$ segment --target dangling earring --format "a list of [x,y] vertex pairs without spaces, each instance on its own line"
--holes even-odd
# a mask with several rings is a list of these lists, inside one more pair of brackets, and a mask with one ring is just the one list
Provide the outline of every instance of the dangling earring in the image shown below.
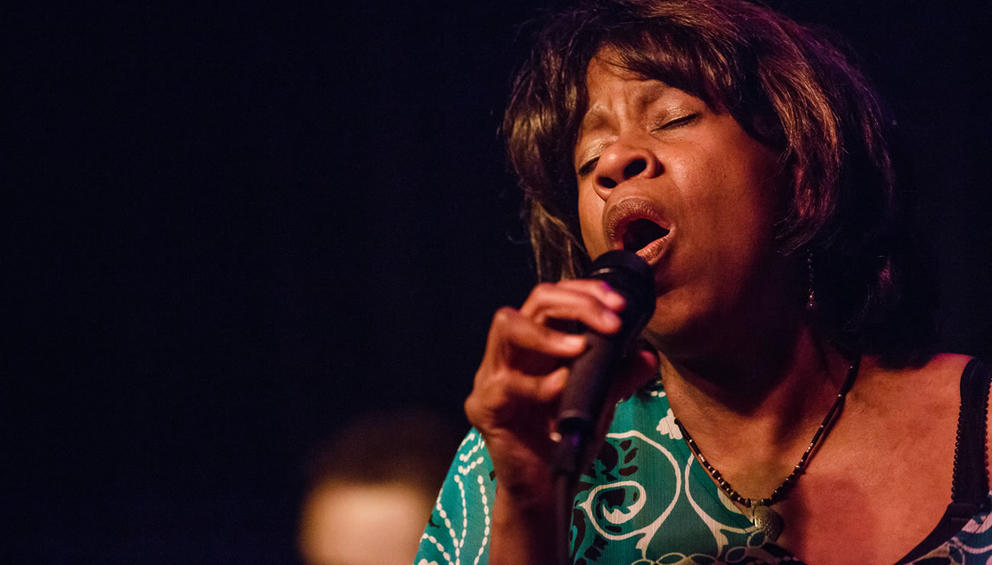
[[807,312],[814,313],[817,307],[816,301],[814,279],[813,252],[812,248],[807,248],[806,253],[807,275],[808,290],[806,308]]

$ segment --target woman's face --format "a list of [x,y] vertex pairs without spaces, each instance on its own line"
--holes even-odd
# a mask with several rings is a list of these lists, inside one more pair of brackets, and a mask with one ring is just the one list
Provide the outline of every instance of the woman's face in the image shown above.
[[590,63],[587,76],[589,108],[580,127],[573,159],[578,180],[579,211],[583,240],[592,258],[606,251],[621,248],[635,251],[654,268],[658,306],[647,329],[664,346],[698,347],[703,341],[731,339],[748,324],[761,328],[756,317],[771,316],[796,302],[794,269],[775,249],[773,227],[780,215],[781,169],[775,152],[749,136],[728,112],[711,109],[699,98],[655,80],[644,80],[612,64],[603,52]]

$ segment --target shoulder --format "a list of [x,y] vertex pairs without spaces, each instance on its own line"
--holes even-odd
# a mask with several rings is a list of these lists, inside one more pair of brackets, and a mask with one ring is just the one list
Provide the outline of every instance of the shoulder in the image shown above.
[[[487,508],[495,489],[495,478],[490,457],[481,434],[473,428],[466,436],[456,451],[444,482],[441,486],[437,501],[436,508],[444,514],[444,508],[458,508],[464,511],[464,506],[473,500]],[[466,492],[478,494],[478,496],[470,496],[467,502]]]
[[937,418],[944,419],[955,426],[961,399],[960,385],[963,372],[972,358],[968,356],[949,353],[939,353],[917,365],[898,367],[887,366],[876,357],[866,356],[862,359],[860,374],[851,395],[862,397],[871,405],[884,412],[895,411],[932,419]]
[[943,406],[945,402],[955,406],[960,403],[960,386],[962,374],[972,357],[965,355],[949,353],[938,353],[919,365],[896,367],[887,366],[875,357],[866,356],[862,361],[860,374],[858,378],[867,392],[877,398],[898,401],[902,406],[917,404],[914,400],[927,405],[937,404]]
[[495,491],[495,479],[490,458],[481,434],[473,428],[466,436],[456,453],[447,476],[441,488],[421,540],[415,563],[450,563],[463,558],[471,562],[487,562],[491,509]]
[[959,382],[962,374],[966,366],[974,358],[967,355],[951,353],[939,353],[930,358],[926,363],[919,367],[908,369],[911,371],[916,371],[925,374],[945,378],[953,378],[954,382]]
[[934,355],[921,364],[904,367],[890,367],[885,365],[876,357],[865,357],[862,363],[863,371],[867,372],[876,376],[892,377],[916,380],[922,380],[935,383],[953,382],[954,384],[958,383],[965,367],[972,360],[970,356],[952,353],[939,353]]
[[[974,358],[967,355],[948,353],[940,353],[930,358],[924,363],[916,366],[893,368],[884,366],[874,358],[864,358],[862,375],[867,388],[875,399],[884,400],[886,404],[896,405],[930,421],[944,421],[951,430],[956,430],[963,399],[967,392],[962,390],[962,379],[968,365]],[[986,410],[986,429],[992,429],[992,412]],[[986,441],[986,452],[992,460],[992,446]],[[983,390],[980,385],[971,390]],[[990,401],[987,390],[985,401]]]

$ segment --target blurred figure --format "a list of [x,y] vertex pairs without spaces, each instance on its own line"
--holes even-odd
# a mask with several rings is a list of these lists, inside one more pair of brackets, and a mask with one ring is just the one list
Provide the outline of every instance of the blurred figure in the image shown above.
[[461,432],[437,414],[418,409],[394,413],[368,414],[350,423],[315,452],[307,467],[308,487],[302,506],[298,543],[301,557],[309,565],[407,565],[413,561],[425,522],[431,513],[437,490],[446,473],[450,454],[457,446]]

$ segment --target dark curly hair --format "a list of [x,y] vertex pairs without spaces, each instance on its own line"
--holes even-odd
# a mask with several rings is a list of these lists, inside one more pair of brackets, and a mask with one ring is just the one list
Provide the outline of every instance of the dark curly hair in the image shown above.
[[525,193],[525,212],[540,280],[554,280],[579,276],[588,261],[578,226],[576,180],[572,157],[579,124],[586,109],[585,75],[589,62],[600,49],[609,48],[626,69],[644,77],[660,80],[700,98],[713,108],[729,112],[753,138],[776,150],[791,179],[789,205],[777,225],[778,251],[784,255],[813,252],[818,306],[814,323],[844,351],[880,354],[896,365],[922,360],[933,340],[932,295],[925,285],[909,291],[902,259],[913,258],[906,234],[897,232],[901,218],[886,130],[889,124],[877,95],[847,54],[826,37],[763,6],[740,0],[604,0],[584,2],[550,16],[536,35],[533,50],[516,77],[503,126],[511,163]]

